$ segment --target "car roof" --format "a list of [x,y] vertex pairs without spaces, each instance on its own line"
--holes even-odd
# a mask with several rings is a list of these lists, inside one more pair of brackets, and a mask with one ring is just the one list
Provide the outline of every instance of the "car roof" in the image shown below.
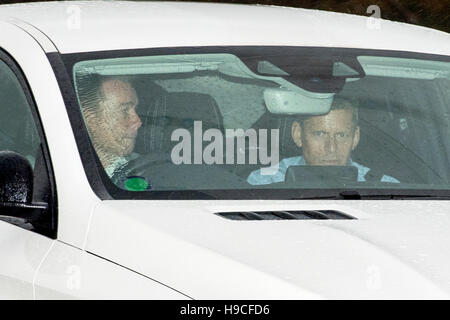
[[66,53],[141,48],[199,46],[250,45],[317,46],[395,50],[450,55],[450,34],[432,29],[379,19],[379,29],[374,21],[367,17],[315,10],[270,6],[205,3],[165,2],[97,1],[64,1],[62,2],[46,2],[0,5],[0,20],[18,19],[35,27],[47,35],[61,53]]

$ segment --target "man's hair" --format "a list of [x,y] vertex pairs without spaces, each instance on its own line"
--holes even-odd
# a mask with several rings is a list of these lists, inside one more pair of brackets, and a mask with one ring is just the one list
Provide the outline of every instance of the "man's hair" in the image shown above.
[[[351,110],[352,114],[352,122],[353,128],[357,128],[359,120],[358,109],[358,101],[352,98],[346,98],[338,96],[335,96],[333,99],[332,106],[331,104],[330,112],[333,110]],[[304,126],[304,122],[315,116],[303,116],[297,118],[296,121],[298,121],[302,127]]]
[[104,80],[97,74],[77,74],[76,76],[77,92],[79,99],[82,112],[84,113],[87,111],[93,112],[98,110],[99,103],[102,99],[101,89],[101,85]]
[[131,79],[126,76],[101,76],[97,74],[77,74],[76,78],[77,86],[77,91],[81,106],[83,114],[87,111],[92,112],[98,111],[99,105],[105,98],[102,88],[103,83],[109,80],[118,80],[131,83]]

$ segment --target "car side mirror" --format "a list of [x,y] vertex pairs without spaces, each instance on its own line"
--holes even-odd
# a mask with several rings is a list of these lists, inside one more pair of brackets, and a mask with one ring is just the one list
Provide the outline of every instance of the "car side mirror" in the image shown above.
[[32,204],[33,186],[33,170],[28,160],[18,153],[10,151],[0,151],[0,216],[7,216],[21,218],[32,221],[39,217],[48,207],[46,204]]

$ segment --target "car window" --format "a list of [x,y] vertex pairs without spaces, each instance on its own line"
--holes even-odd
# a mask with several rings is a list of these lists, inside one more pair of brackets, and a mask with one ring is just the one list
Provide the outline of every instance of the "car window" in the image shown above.
[[[30,164],[32,171],[32,183],[27,185],[32,189],[25,191],[27,195],[30,190],[31,197],[17,194],[11,195],[8,186],[1,190],[3,202],[0,216],[2,220],[53,238],[56,236],[56,212],[53,193],[52,183],[50,179],[50,165],[48,152],[44,145],[43,136],[39,126],[39,118],[28,87],[25,78],[10,56],[0,50],[0,151],[11,151],[24,157]],[[26,179],[18,173],[18,185],[24,182],[19,179]],[[21,209],[16,211],[15,207]]]
[[36,161],[37,154],[40,150],[40,140],[32,114],[31,110],[21,85],[14,73],[6,63],[0,60],[0,115],[0,150],[8,150],[16,152],[27,158],[33,168]]
[[77,60],[72,70],[75,87],[83,120],[99,160],[99,166],[113,184],[123,191],[145,191],[148,195],[160,191],[183,191],[240,190],[251,198],[264,198],[257,190],[277,190],[336,189],[363,192],[367,190],[447,190],[449,185],[450,128],[449,109],[450,65],[448,57],[345,49],[271,48],[248,48],[218,49],[214,52],[128,56],[121,53],[121,57]]

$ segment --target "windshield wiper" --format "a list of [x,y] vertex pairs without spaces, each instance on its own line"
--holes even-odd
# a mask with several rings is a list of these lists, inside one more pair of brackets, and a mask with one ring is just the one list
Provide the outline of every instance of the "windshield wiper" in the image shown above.
[[399,193],[362,193],[356,190],[347,190],[331,194],[326,195],[310,196],[291,198],[294,200],[300,199],[305,200],[365,200],[426,200],[450,200],[450,195],[423,194]]

